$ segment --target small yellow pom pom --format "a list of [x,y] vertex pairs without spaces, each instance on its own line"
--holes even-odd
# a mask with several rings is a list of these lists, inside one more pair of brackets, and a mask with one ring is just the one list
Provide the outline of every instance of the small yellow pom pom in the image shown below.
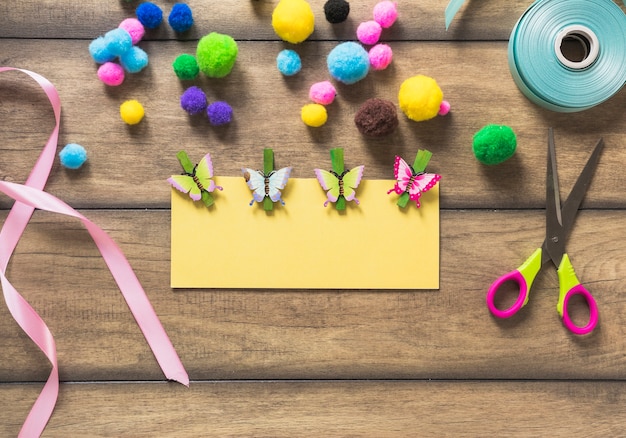
[[120,109],[120,113],[122,120],[126,123],[130,125],[134,125],[140,123],[144,116],[144,109],[142,105],[136,100],[128,100],[121,104]]
[[423,75],[417,75],[406,80],[402,83],[398,94],[399,104],[401,109],[409,119],[416,121],[423,121],[433,118],[438,115],[443,99],[443,93],[434,79]]
[[308,2],[304,0],[280,0],[273,12],[272,17],[272,25],[276,34],[283,40],[294,44],[301,43],[310,36],[314,29],[314,14]]
[[314,127],[319,127],[325,124],[327,120],[327,112],[326,107],[320,104],[312,103],[304,106],[301,111],[301,116],[302,120],[307,126]]

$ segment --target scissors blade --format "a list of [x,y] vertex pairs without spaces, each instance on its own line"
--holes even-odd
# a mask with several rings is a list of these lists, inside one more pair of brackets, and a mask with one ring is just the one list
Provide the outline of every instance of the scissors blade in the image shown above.
[[556,261],[554,256],[561,257],[557,253],[564,250],[562,219],[560,197],[560,189],[557,170],[555,147],[553,129],[549,127],[548,136],[548,150],[546,180],[546,236],[545,243],[547,251],[557,267],[561,260]]

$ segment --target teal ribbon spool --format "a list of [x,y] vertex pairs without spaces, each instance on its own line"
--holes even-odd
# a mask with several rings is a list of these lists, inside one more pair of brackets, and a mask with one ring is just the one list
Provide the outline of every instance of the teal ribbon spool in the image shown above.
[[[509,40],[508,55],[511,73],[518,87],[529,100],[547,109],[559,112],[578,112],[595,106],[614,96],[626,83],[626,14],[611,0],[537,0],[522,15],[513,29]],[[565,53],[567,45],[578,46],[581,56],[572,59],[571,54]]]

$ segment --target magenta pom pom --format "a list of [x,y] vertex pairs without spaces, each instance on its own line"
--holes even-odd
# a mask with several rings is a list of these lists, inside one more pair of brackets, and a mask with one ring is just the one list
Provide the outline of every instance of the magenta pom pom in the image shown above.
[[368,54],[371,67],[375,70],[383,70],[387,68],[390,64],[392,62],[393,54],[391,47],[385,44],[377,44],[369,50]]
[[395,22],[398,16],[397,7],[396,3],[391,1],[385,0],[387,1],[382,1],[375,5],[373,11],[374,21],[380,24],[381,28],[388,28],[392,26]]
[[109,86],[117,86],[123,83],[125,76],[124,70],[119,64],[112,62],[106,62],[99,67],[97,73],[99,79],[105,84]]
[[211,124],[215,126],[223,125],[230,123],[232,119],[233,113],[231,106],[227,103],[222,101],[217,101],[207,106],[207,115]]
[[132,43],[134,45],[141,41],[145,33],[145,29],[142,23],[138,19],[134,18],[128,18],[123,20],[118,27],[124,29],[130,34]]
[[328,81],[323,81],[315,83],[310,87],[309,94],[310,99],[314,102],[319,104],[326,105],[331,104],[334,100],[336,96],[336,90],[334,86]]
[[375,44],[379,41],[382,30],[381,26],[378,22],[370,20],[371,21],[362,22],[358,27],[356,31],[358,40],[362,43],[367,45],[371,45]]
[[450,112],[451,106],[449,102],[445,100],[443,100],[440,105],[440,109],[439,110],[438,115],[444,116]]

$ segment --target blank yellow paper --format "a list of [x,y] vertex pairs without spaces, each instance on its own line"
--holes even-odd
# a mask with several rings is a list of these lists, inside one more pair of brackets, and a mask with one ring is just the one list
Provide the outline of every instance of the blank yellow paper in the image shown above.
[[323,207],[326,196],[316,179],[290,179],[283,193],[285,206],[275,203],[273,212],[265,212],[261,204],[248,205],[253,196],[242,177],[219,177],[214,180],[225,190],[213,192],[215,204],[208,209],[202,202],[194,202],[186,195],[172,189],[171,270],[171,287],[176,288],[244,288],[337,289],[439,289],[439,193],[438,185],[422,196],[420,209],[412,202],[403,209],[396,205],[398,195],[385,193],[394,186],[394,180],[363,180],[357,190],[360,206],[351,201],[344,212],[337,211],[333,204]]

